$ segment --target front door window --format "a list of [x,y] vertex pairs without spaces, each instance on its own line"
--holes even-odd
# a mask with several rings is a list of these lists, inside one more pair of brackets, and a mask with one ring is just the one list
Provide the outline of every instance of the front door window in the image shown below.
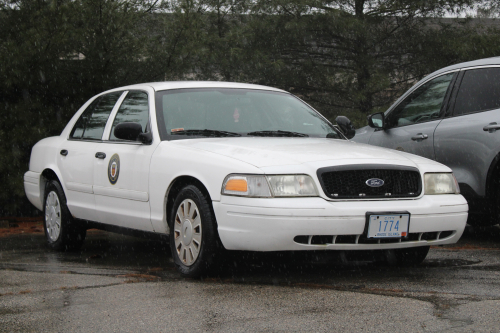
[[388,128],[399,127],[435,120],[439,118],[440,116],[442,104],[451,81],[453,77],[454,73],[450,73],[438,77],[423,84],[413,92],[389,114],[387,120]]
[[110,140],[119,140],[114,135],[114,130],[117,125],[124,122],[134,122],[139,123],[142,127],[142,132],[144,133],[148,131],[147,127],[149,122],[149,111],[148,96],[146,92],[140,91],[129,91],[126,96],[121,105],[114,120],[110,136]]

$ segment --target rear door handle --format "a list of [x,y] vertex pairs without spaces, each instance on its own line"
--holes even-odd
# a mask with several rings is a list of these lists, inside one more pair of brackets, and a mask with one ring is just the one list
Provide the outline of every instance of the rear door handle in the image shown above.
[[106,158],[106,154],[102,152],[97,152],[95,155],[95,157],[100,159],[104,159]]
[[484,127],[483,128],[484,131],[488,131],[489,133],[493,133],[498,129],[500,129],[500,125],[499,125],[495,122],[493,122],[488,125]]
[[418,133],[417,135],[412,137],[411,139],[414,141],[421,142],[423,140],[427,139],[428,137],[428,135],[426,134]]
[[60,151],[60,154],[63,156],[67,156],[68,154],[68,150],[64,149]]

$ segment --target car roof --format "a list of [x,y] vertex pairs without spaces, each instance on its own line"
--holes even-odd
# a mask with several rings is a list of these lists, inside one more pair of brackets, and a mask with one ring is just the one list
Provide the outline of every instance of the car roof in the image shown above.
[[211,81],[167,81],[165,82],[154,82],[138,84],[114,89],[112,90],[123,89],[136,89],[142,86],[147,86],[151,87],[156,91],[178,89],[201,88],[233,88],[261,90],[284,92],[284,90],[266,86],[251,84],[231,82]]
[[490,57],[492,58],[487,58],[466,62],[465,62],[453,65],[440,69],[432,73],[429,77],[432,76],[449,71],[463,68],[476,67],[492,65],[500,65],[500,57]]
[[423,83],[439,75],[450,71],[457,70],[465,68],[471,68],[484,66],[499,65],[500,67],[500,57],[490,57],[492,58],[487,58],[466,62],[456,64],[446,67],[442,68],[427,75],[420,80],[416,83],[402,95],[384,112],[386,115],[391,111],[404,99],[416,89]]

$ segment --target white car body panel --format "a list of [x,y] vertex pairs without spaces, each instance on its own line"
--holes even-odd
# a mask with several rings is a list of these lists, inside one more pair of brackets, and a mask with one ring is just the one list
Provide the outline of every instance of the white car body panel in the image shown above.
[[[329,202],[321,198],[252,199],[226,196],[219,202],[214,202],[214,209],[216,213],[221,241],[226,249],[260,251],[307,250],[333,249],[340,250],[359,250],[412,247],[427,245],[438,245],[454,243],[461,237],[466,223],[468,206],[464,198],[456,195],[442,195],[435,198],[427,196],[417,200],[383,201]],[[322,245],[300,244],[294,242],[294,237],[324,235],[338,236],[349,235],[362,235],[366,221],[366,212],[407,211],[411,213],[409,233],[456,231],[452,236],[441,240],[427,241],[417,241],[382,244],[336,244]]]
[[68,206],[73,215],[77,218],[89,220],[96,220],[97,218],[95,207],[94,192],[93,192],[95,149],[92,142],[67,140],[63,140],[59,144],[59,151],[64,149],[69,152],[67,156],[62,156],[56,150],[58,170],[60,170],[62,181],[66,187],[65,192]]
[[29,201],[39,210],[43,210],[43,205],[40,197],[40,193],[43,193],[43,188],[41,188],[40,179],[41,173],[31,171],[27,171],[24,176],[24,182],[25,192]]
[[[93,188],[95,200],[95,209],[97,216],[95,220],[104,223],[124,227],[148,231],[153,231],[150,218],[149,189],[149,172],[150,164],[153,153],[158,145],[158,140],[156,144],[148,145],[118,144],[120,143],[104,143],[99,144],[99,152],[103,152],[107,155],[105,159],[101,159],[93,158],[95,172],[93,182]],[[119,181],[116,185],[112,185],[108,179],[108,163],[111,157],[118,154],[120,161]]]
[[[263,172],[254,166],[248,164],[234,159],[184,145],[181,143],[189,140],[164,141],[158,147],[151,161],[150,176],[151,202],[151,219],[155,231],[162,233],[168,232],[166,210],[166,196],[171,183],[178,177],[189,176],[199,180],[205,187],[208,191],[212,201],[219,201],[221,197],[221,189],[223,180],[228,174],[237,172],[241,173],[258,174]],[[203,140],[222,140],[213,138],[211,139],[200,139]]]
[[[107,91],[145,90],[149,97],[150,122],[153,138],[152,145],[106,142],[110,133],[112,120],[117,111],[117,105],[112,111],[104,131],[102,142],[92,142],[68,140],[71,130],[84,110],[97,96],[88,101],[72,118],[60,136],[42,140],[33,147],[29,170],[24,179],[27,198],[39,209],[43,209],[43,194],[45,183],[44,170],[50,169],[57,175],[67,196],[67,205],[72,215],[77,218],[132,229],[168,234],[166,200],[172,183],[180,177],[193,177],[205,187],[212,201],[221,240],[226,249],[262,251],[336,249],[382,249],[455,243],[464,230],[468,207],[464,198],[460,195],[421,195],[417,198],[401,199],[332,200],[324,194],[316,173],[318,168],[354,164],[383,164],[415,167],[419,169],[422,177],[425,172],[452,172],[448,167],[430,160],[406,153],[338,139],[255,137],[191,138],[161,142],[156,121],[154,92],[158,90],[211,87],[258,89],[276,91],[282,90],[261,86],[219,82],[168,82],[129,86]],[[337,244],[325,245],[299,244],[293,240],[296,235],[362,235],[368,211],[380,212],[395,211],[410,211],[410,233],[453,231],[452,236],[430,242],[426,240],[385,244]],[[320,197],[304,198],[250,198],[221,195],[222,182],[230,174],[306,174],[312,176]],[[120,156],[120,182],[113,186],[107,181],[108,160],[116,153]],[[105,152],[106,159],[95,159],[95,152]],[[63,161],[69,156],[75,159],[69,166]],[[67,157],[60,154],[62,148],[70,151]]]
[[368,145],[357,145],[355,150],[352,142],[334,139],[314,138],[245,137],[240,138],[201,139],[195,140],[183,140],[179,144],[211,152],[236,159],[254,165],[259,168],[271,166],[280,166],[330,160],[357,159],[372,159],[378,154],[382,156],[388,161],[392,161],[396,162],[400,161],[404,164],[415,166],[411,161],[392,151]]
[[[113,121],[108,121],[103,134],[103,142],[99,144],[98,151],[107,154],[105,159],[93,158],[94,168],[93,187],[97,217],[95,221],[107,224],[128,228],[146,231],[154,231],[151,221],[151,212],[149,200],[149,169],[152,156],[160,142],[159,136],[155,133],[152,144],[148,145],[137,143],[108,141]],[[115,186],[108,181],[108,163],[111,157],[116,154],[120,157],[120,180]],[[148,93],[149,109],[154,111],[154,90],[150,87],[139,87],[132,90],[141,90]],[[114,119],[120,104],[127,95],[123,94],[117,102],[108,119]],[[150,124],[156,128],[156,117],[152,117],[150,112]]]

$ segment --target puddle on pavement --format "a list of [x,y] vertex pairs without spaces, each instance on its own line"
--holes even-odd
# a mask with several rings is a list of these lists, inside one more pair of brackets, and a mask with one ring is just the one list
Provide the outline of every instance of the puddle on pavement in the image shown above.
[[481,247],[480,246],[500,249],[500,226],[498,225],[491,226],[485,227],[472,227],[468,225],[465,230],[461,238],[457,244],[458,245],[469,242],[474,242],[477,247]]
[[36,236],[24,236],[18,235],[3,239],[0,248],[0,261],[5,264],[12,264],[25,263],[29,268],[29,264],[34,264],[58,267],[62,265],[89,265],[98,268],[141,270],[156,267],[173,267],[168,243],[112,234],[102,233],[89,235],[81,251],[71,252],[59,252],[48,249],[45,245],[44,235]]
[[483,265],[479,266],[475,266],[469,268],[472,270],[486,271],[499,272],[500,270],[500,265]]
[[481,260],[476,260],[454,259],[427,259],[419,266],[422,267],[451,267],[462,266],[478,264],[482,262]]
[[[242,280],[270,280],[276,279],[295,282],[334,278],[338,279],[361,278],[369,277],[374,279],[401,276],[411,277],[432,275],[436,268],[468,266],[480,263],[480,260],[450,259],[427,259],[421,266],[405,268],[388,266],[380,261],[380,256],[374,251],[353,255],[339,252],[301,252],[257,253],[236,251],[225,254],[221,269],[216,273],[217,278]],[[64,266],[83,267],[96,269],[125,270],[136,272],[146,272],[164,279],[180,278],[174,268],[169,246],[166,242],[149,240],[100,232],[89,235],[82,250],[77,252],[55,252],[45,247],[45,241],[43,236],[10,237],[7,244],[0,245],[1,261],[5,264],[22,265],[28,271],[30,264],[44,265],[47,271],[55,272],[68,270]]]

